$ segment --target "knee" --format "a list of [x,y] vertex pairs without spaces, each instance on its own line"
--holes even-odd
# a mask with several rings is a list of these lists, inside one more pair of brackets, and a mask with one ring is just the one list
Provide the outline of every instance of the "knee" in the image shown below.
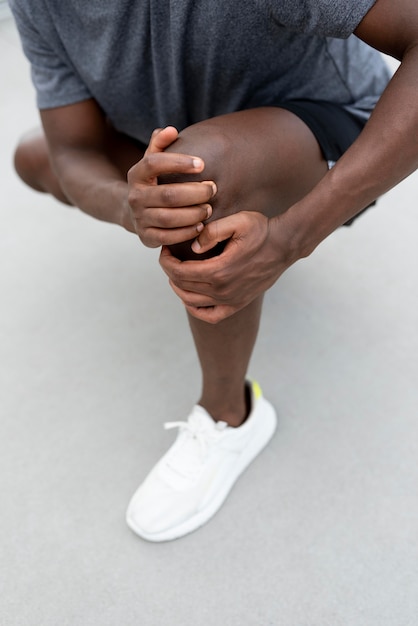
[[14,166],[17,173],[24,183],[25,183],[34,190],[51,194],[60,201],[68,205],[73,206],[61,188],[60,184],[51,168],[48,149],[44,133],[39,129],[27,133],[22,137],[15,150],[14,155]]
[[[204,160],[205,166],[204,171],[197,175],[174,175],[162,178],[161,182],[181,182],[205,180],[214,180],[217,186],[217,194],[212,203],[213,213],[210,221],[234,212],[233,191],[227,165],[231,160],[232,143],[227,133],[223,132],[213,119],[189,127],[181,131],[177,140],[166,151],[198,156]],[[183,243],[170,246],[172,253],[181,260],[195,259],[202,260],[219,254],[223,248],[222,244],[204,254],[196,255],[191,249],[192,240]]]
[[191,176],[180,176],[176,175],[176,181],[181,182],[188,180],[215,180],[219,191],[224,186],[223,182],[226,178],[225,164],[229,162],[229,156],[232,150],[232,142],[228,135],[217,125],[215,120],[208,120],[188,127],[181,131],[178,138],[166,151],[176,152],[198,156],[204,160],[205,166],[204,170],[200,174]]
[[48,162],[48,156],[45,139],[40,131],[30,131],[22,137],[16,147],[14,154],[14,166],[17,173],[22,180],[31,187],[39,191],[43,191],[40,181],[40,174],[45,168]]

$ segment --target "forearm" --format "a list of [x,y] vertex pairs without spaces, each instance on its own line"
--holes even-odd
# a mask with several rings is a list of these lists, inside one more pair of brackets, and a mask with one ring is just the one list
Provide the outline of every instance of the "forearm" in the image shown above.
[[128,186],[121,173],[104,154],[91,150],[68,149],[52,156],[52,166],[62,188],[69,200],[82,211],[97,219],[127,227],[128,206],[127,202]]
[[418,166],[418,45],[407,52],[400,67],[385,91],[368,123],[358,139],[336,165],[307,196],[290,208],[285,217],[288,232],[293,239],[291,246],[296,257],[303,257],[308,255],[333,231],[368,205],[379,196],[389,190],[414,171]]
[[102,111],[93,98],[74,104],[40,111],[42,124],[47,142],[51,166],[66,197],[84,212],[101,220],[121,225],[133,231],[133,227],[129,220],[129,215],[127,199],[128,189],[126,174],[131,165],[141,158],[142,152],[135,144],[115,131],[107,121]]

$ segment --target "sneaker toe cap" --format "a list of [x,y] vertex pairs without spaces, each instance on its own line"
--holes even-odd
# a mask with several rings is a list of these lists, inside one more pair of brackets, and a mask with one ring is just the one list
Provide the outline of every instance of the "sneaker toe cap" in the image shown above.
[[193,515],[196,509],[196,504],[194,499],[190,493],[174,492],[163,484],[154,482],[151,488],[146,482],[142,485],[134,495],[129,505],[127,512],[127,522],[131,529],[139,535],[151,540],[152,535],[157,535],[174,529],[192,515]]

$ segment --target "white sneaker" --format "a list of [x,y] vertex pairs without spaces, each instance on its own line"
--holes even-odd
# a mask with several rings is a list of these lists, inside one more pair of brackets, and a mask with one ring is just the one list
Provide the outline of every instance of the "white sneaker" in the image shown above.
[[166,423],[165,428],[179,427],[179,432],[176,441],[151,471],[130,502],[126,517],[129,527],[142,538],[155,542],[172,540],[191,532],[204,524],[218,511],[238,477],[270,440],[276,428],[276,413],[271,404],[263,398],[259,384],[251,382],[252,410],[245,422],[238,428],[229,427],[225,422],[215,422],[203,407],[196,405],[186,422]]

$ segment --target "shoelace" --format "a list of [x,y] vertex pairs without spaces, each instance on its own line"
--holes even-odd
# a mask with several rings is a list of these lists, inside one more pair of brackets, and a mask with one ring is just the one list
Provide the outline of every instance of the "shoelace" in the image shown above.
[[168,422],[163,425],[166,430],[179,428],[184,437],[182,446],[176,450],[176,454],[172,454],[169,458],[167,463],[169,468],[179,474],[185,476],[190,476],[196,471],[198,466],[202,463],[211,444],[218,439],[220,434],[228,425],[224,422],[218,422],[212,427],[199,418],[199,416],[191,415],[187,421],[182,421]]

